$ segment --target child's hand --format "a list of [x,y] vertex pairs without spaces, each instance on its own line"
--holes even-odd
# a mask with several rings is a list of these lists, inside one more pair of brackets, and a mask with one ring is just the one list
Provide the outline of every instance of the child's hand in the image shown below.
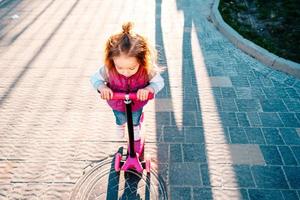
[[106,86],[104,87],[103,87],[99,89],[101,98],[106,100],[110,100],[111,99],[113,95],[113,91],[109,88]]
[[154,90],[150,87],[145,87],[147,88],[139,89],[137,92],[137,96],[138,100],[143,101],[147,100],[148,98],[149,93],[154,93]]

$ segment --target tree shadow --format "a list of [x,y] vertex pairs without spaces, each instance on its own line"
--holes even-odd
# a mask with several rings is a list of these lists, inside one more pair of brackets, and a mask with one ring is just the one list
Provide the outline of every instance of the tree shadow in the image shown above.
[[1,97],[0,102],[0,107],[1,107],[3,103],[7,100],[13,91],[17,86],[23,77],[27,74],[28,70],[30,70],[31,64],[35,61],[48,45],[51,41],[55,35],[56,33],[62,26],[68,17],[73,11],[76,7],[80,1],[81,0],[76,0],[72,6],[61,21],[60,22],[55,28],[50,35],[45,41],[38,49],[36,54],[32,56],[32,58],[26,63],[21,71],[11,83],[8,87]]
[[[199,15],[199,12],[207,12],[207,10],[201,10],[202,4],[207,2],[176,0],[177,9],[182,11],[183,15],[183,23],[182,32],[182,56],[181,71],[177,72],[182,79],[182,88],[178,88],[182,94],[182,119],[183,127],[178,127],[174,121],[175,118],[173,110],[170,115],[171,126],[163,126],[162,130],[157,130],[162,136],[162,141],[168,145],[169,151],[169,163],[166,165],[159,165],[160,174],[167,174],[164,178],[172,186],[168,188],[169,197],[172,199],[180,199],[182,195],[187,195],[187,199],[192,198],[193,193],[195,198],[213,199],[213,193],[212,189],[215,185],[211,182],[209,162],[207,151],[208,145],[206,136],[210,133],[205,133],[210,129],[204,128],[205,112],[201,101],[199,97],[205,95],[207,91],[212,94],[213,100],[217,111],[216,115],[220,115],[220,128],[221,134],[224,134],[224,143],[229,144],[227,129],[225,127],[228,120],[226,114],[220,113],[218,98],[221,93],[220,88],[216,87],[206,88],[199,88],[198,80],[199,76],[196,65],[194,61],[192,46],[192,30],[195,29],[196,35],[198,42],[204,44],[196,44],[204,51],[203,46],[207,45],[203,40],[207,31],[203,23],[203,20],[207,22],[207,19]],[[156,19],[155,23],[156,27],[156,44],[158,47],[161,60],[159,64],[169,67],[165,50],[165,45],[163,35],[163,30],[161,20],[161,10],[162,0],[156,0],[156,9],[155,13]],[[167,98],[174,102],[178,97],[172,96],[171,92],[175,88],[171,89],[170,78],[167,70],[163,75],[166,84],[162,92],[157,98]],[[164,113],[160,113],[158,109],[159,105],[155,105],[157,114],[156,123],[161,124],[160,118],[165,118]],[[211,69],[205,66],[208,77],[212,75]],[[159,153],[164,150],[159,148]],[[204,60],[206,56],[203,52]]]
[[[55,1],[56,0],[53,0],[47,4],[44,9],[40,12],[39,13],[37,16],[18,33],[11,38],[9,45],[12,44],[32,25],[44,14]],[[3,37],[5,37],[6,33],[5,35],[0,37],[0,41],[2,38]]]

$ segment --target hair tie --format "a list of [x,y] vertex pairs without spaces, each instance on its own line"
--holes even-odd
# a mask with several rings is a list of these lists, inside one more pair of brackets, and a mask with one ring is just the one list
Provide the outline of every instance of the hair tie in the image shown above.
[[128,23],[124,23],[122,26],[122,30],[123,29],[122,33],[126,34],[130,34],[131,29],[132,31],[133,24],[130,22],[126,22]]

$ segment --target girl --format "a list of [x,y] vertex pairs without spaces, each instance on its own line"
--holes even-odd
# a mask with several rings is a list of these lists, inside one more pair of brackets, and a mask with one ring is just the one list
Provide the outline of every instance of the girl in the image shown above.
[[101,94],[101,98],[106,100],[112,109],[116,119],[117,128],[116,129],[117,135],[120,139],[124,137],[126,119],[125,112],[125,106],[123,100],[110,100],[114,92],[136,92],[138,100],[134,101],[132,105],[134,132],[134,141],[140,141],[140,119],[143,107],[147,102],[147,98],[149,93],[157,94],[164,86],[164,81],[157,70],[155,56],[151,51],[148,43],[144,37],[140,35],[132,33],[132,23],[129,22],[122,25],[123,32],[110,36],[105,46],[105,54],[104,56],[105,66],[101,67],[91,78],[91,82],[94,88]]

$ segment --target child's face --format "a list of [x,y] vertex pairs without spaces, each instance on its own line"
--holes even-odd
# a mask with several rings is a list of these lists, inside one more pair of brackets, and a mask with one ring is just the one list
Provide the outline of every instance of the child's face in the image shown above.
[[117,72],[122,75],[126,77],[129,77],[133,75],[137,72],[139,68],[139,64],[136,58],[134,57],[129,57],[125,55],[121,54],[122,55],[113,58],[113,59]]

